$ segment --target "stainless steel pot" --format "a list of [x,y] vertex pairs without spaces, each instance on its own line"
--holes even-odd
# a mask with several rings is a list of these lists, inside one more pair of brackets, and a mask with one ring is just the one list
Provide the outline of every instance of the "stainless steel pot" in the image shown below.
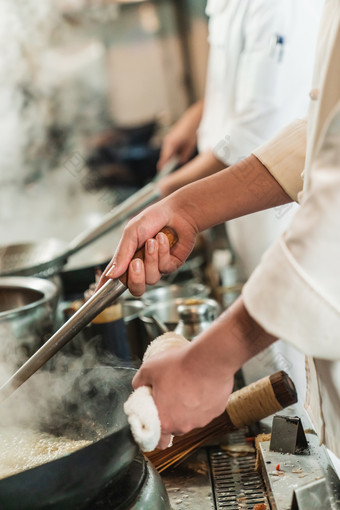
[[180,298],[182,299],[191,298],[206,298],[210,293],[209,287],[201,283],[193,281],[189,281],[182,284],[171,284],[173,285],[155,287],[150,290],[146,291],[141,298],[143,302],[147,306],[160,302],[169,301]]
[[50,281],[31,277],[1,277],[0,282],[0,361],[4,361],[15,368],[33,354],[53,332],[57,305],[59,296],[58,287]]
[[153,318],[154,317],[163,324],[171,331],[175,330],[180,321],[179,307],[189,305],[195,303],[205,303],[209,308],[209,312],[210,322],[213,318],[217,318],[220,312],[220,307],[218,303],[211,299],[204,298],[197,300],[194,298],[183,299],[185,298],[179,298],[167,301],[160,301],[151,305],[147,306],[140,316],[148,335],[150,341],[162,334]]

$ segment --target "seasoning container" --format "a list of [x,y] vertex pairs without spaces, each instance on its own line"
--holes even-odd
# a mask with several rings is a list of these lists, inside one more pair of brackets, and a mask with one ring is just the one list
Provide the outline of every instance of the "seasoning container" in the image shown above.
[[[121,302],[116,302],[103,310],[91,323],[90,330],[92,336],[98,336],[97,351],[101,354],[109,353],[114,355],[122,360],[127,361],[131,360],[131,354],[123,313],[123,308]],[[85,302],[93,295],[96,284],[92,284],[88,290],[84,292]]]
[[108,352],[123,360],[127,361],[131,360],[131,355],[123,314],[122,304],[119,302],[108,307],[93,320],[91,324],[91,328],[94,334],[100,336],[100,347],[104,354]]
[[220,313],[220,307],[217,301],[211,299],[193,300],[195,299],[187,300],[185,303],[178,306],[179,322],[175,329],[175,332],[182,335],[189,340],[191,340],[199,334],[207,329],[213,321],[217,318]]

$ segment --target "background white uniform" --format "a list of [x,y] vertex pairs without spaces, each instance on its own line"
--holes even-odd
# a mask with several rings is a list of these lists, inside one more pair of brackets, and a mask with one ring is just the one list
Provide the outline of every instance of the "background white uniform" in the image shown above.
[[[297,117],[305,117],[308,103],[308,93],[311,83],[315,46],[322,0],[208,0],[206,11],[209,18],[209,40],[210,46],[203,117],[198,132],[198,146],[200,152],[213,149],[216,157],[229,165],[249,155],[254,149],[273,136],[284,126]],[[247,278],[259,262],[263,253],[289,224],[295,206],[291,205],[254,214],[228,222],[228,234],[240,265],[242,278]]]

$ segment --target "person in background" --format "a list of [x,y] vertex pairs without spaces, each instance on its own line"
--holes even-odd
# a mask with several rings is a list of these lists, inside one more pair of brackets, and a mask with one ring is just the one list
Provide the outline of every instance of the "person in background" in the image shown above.
[[[339,272],[340,244],[340,6],[339,0],[326,0],[320,27],[307,121],[297,120],[284,129],[273,139],[254,151],[248,158],[216,174],[184,187],[141,213],[128,223],[115,255],[101,279],[101,285],[109,278],[118,278],[128,267],[129,287],[133,294],[142,295],[146,283],[153,284],[164,274],[175,270],[185,261],[193,247],[197,233],[214,225],[245,214],[299,200],[300,206],[286,232],[266,253],[243,289],[242,296],[205,331],[186,346],[154,357],[142,364],[133,381],[134,388],[144,385],[151,387],[162,425],[161,447],[168,444],[169,434],[178,435],[205,424],[222,412],[233,385],[233,374],[249,359],[280,338],[293,345],[307,356],[307,387],[306,406],[321,441],[340,458],[339,422],[340,416],[340,276]],[[170,250],[166,236],[159,232],[167,224],[178,233],[178,243]],[[146,243],[145,261],[131,259],[136,249]]]
[[[207,70],[205,98],[189,108],[165,137],[158,165],[159,169],[173,156],[177,155],[181,164],[187,163],[179,170],[159,182],[163,197],[186,184],[216,172],[242,159],[258,146],[270,138],[292,119],[305,116],[307,110],[309,85],[311,81],[315,44],[320,12],[320,0],[315,0],[208,0],[206,10],[209,20],[209,38],[210,50]],[[235,253],[242,279],[248,278],[264,252],[290,222],[295,207],[290,206],[269,211],[261,212],[228,222],[227,228],[229,240]],[[199,155],[187,164],[198,145]]]

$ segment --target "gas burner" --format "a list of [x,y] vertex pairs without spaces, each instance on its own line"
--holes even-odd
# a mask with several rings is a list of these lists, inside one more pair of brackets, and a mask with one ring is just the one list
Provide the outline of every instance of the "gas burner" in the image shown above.
[[109,483],[105,489],[101,492],[94,502],[89,505],[88,510],[144,510],[149,508],[153,510],[170,510],[170,502],[165,488],[159,475],[151,463],[140,454],[134,460],[129,466],[127,471],[120,481],[113,483]]

